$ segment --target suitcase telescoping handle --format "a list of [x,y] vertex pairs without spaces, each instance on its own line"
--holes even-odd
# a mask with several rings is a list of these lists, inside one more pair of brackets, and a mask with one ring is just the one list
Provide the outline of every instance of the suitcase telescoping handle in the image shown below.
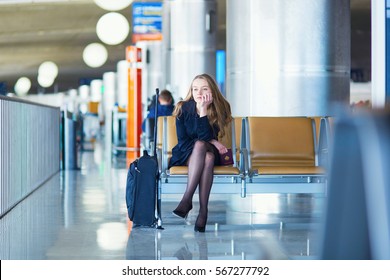
[[[162,227],[161,212],[161,191],[159,187],[160,174],[158,170],[156,177],[156,205],[157,209],[156,216],[156,228],[159,229],[165,229]],[[156,100],[155,105],[156,103],[155,110],[155,116],[154,135],[154,140],[153,155],[157,161],[157,142],[158,112],[158,108],[159,88],[156,88],[156,94],[155,96]]]
[[156,88],[155,103],[156,104],[155,109],[155,120],[154,129],[154,133],[153,137],[154,139],[153,143],[154,143],[153,151],[153,155],[156,156],[157,156],[157,134],[158,116],[158,102],[159,92],[159,88]]

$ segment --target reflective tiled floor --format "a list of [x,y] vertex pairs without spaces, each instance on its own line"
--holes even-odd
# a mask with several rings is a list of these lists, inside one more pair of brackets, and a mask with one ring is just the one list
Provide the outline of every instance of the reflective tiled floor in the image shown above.
[[81,170],[62,171],[53,177],[0,220],[0,259],[70,259],[108,260],[141,259],[212,259],[216,260],[233,259],[316,259],[319,249],[318,243],[324,200],[323,196],[266,194],[242,198],[238,195],[211,195],[209,219],[205,233],[194,233],[193,226],[197,213],[198,204],[195,198],[194,207],[186,222],[171,215],[171,210],[175,208],[180,196],[174,195],[163,195],[163,230],[147,228],[131,228],[127,218],[125,202],[125,187],[127,171],[121,161],[114,157],[114,161],[104,160],[107,155],[102,146],[96,143],[94,150],[82,153],[80,158]]

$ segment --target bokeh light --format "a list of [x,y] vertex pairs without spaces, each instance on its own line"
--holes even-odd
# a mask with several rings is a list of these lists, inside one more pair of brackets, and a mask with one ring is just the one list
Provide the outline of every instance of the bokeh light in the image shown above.
[[21,97],[22,96],[26,96],[31,87],[31,82],[29,78],[25,77],[20,77],[15,84],[14,88],[16,95]]
[[95,68],[97,68],[101,66],[107,61],[108,55],[107,48],[106,50],[105,46],[99,43],[92,43],[85,47],[85,48],[83,52],[83,59],[86,64],[90,67]]
[[122,43],[126,39],[130,32],[130,28],[128,20],[122,15],[113,11],[102,16],[98,21],[96,28],[96,33],[100,40],[106,44],[111,45],[116,45]]
[[133,1],[134,0],[110,0],[112,1],[104,0],[94,0],[95,4],[99,6],[101,8],[105,10],[112,11],[118,11],[123,9],[129,6]]

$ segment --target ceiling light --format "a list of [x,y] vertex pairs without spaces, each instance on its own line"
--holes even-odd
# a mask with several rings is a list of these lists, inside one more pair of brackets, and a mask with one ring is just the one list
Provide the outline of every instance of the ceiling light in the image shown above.
[[84,61],[89,67],[96,68],[101,66],[107,61],[108,55],[106,48],[102,44],[98,43],[92,43],[85,47],[85,48],[83,52],[83,59]]
[[57,77],[58,73],[58,68],[56,64],[54,62],[50,61],[44,61],[39,67],[38,71],[38,75],[53,78],[53,80]]
[[99,20],[96,27],[96,31],[97,35],[101,41],[109,45],[116,45],[122,43],[127,37],[129,33],[130,29],[129,23],[127,19],[122,15],[113,11],[102,16]]
[[95,4],[99,6],[101,8],[110,11],[118,11],[123,9],[129,6],[133,1],[134,0],[116,0],[112,1],[102,0],[94,0]]
[[31,80],[26,77],[22,77],[18,79],[14,87],[15,92],[17,95],[18,96],[26,96],[31,87]]
[[49,76],[41,75],[39,74],[37,78],[37,80],[40,86],[44,87],[42,88],[47,88],[51,86],[54,82],[54,78]]

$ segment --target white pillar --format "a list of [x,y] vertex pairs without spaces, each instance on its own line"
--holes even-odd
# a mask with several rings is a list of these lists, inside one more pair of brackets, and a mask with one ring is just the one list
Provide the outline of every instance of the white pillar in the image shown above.
[[207,73],[214,77],[216,73],[216,64],[217,4],[216,0],[170,0],[164,2],[164,20],[169,24],[163,24],[163,32],[164,48],[167,48],[163,52],[170,61],[165,61],[165,65],[169,67],[167,76],[169,87],[172,92],[175,101],[187,95],[190,84],[193,78],[198,74]]
[[333,101],[349,103],[350,63],[350,5],[349,0],[291,0],[287,1],[281,0],[227,0],[227,64],[226,95],[232,106],[233,116],[276,116],[327,115],[330,111],[330,105]]
[[386,98],[386,29],[386,11],[385,0],[371,0],[371,26],[372,46],[371,51],[372,75],[372,106],[376,108],[382,108],[385,106]]
[[117,99],[116,101],[120,107],[127,108],[128,102],[128,75],[129,65],[127,61],[126,60],[122,60],[117,63],[117,96],[116,94]]

